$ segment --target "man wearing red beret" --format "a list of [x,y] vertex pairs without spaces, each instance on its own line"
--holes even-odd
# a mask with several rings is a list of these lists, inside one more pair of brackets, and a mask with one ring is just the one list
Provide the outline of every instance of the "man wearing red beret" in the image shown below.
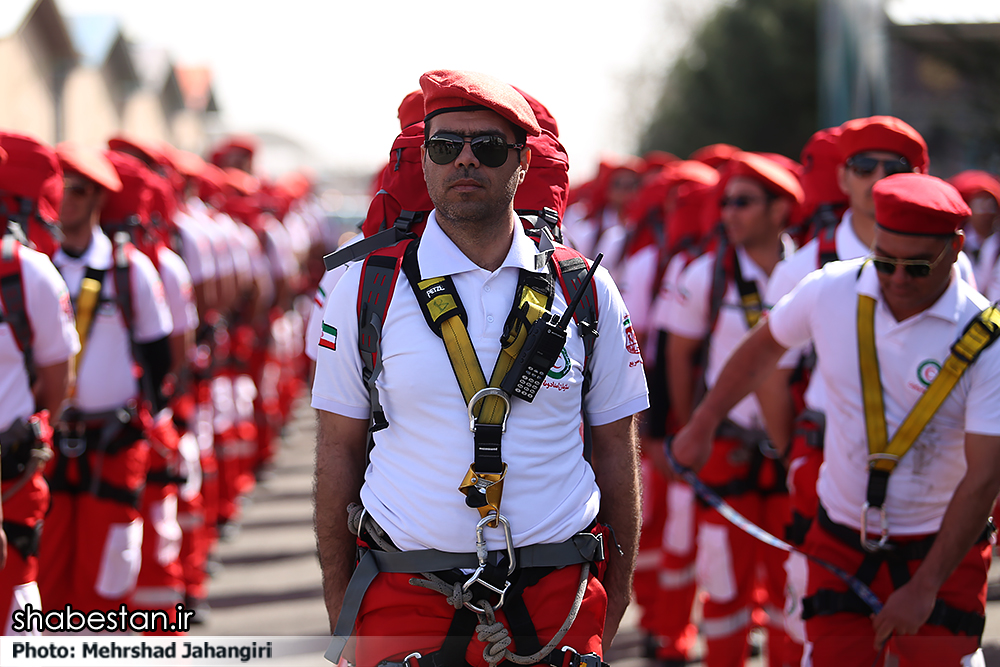
[[[38,543],[50,498],[49,488],[43,476],[44,463],[51,455],[52,431],[50,424],[65,399],[69,377],[69,359],[80,350],[66,284],[46,255],[19,244],[14,233],[5,228],[0,241],[0,302],[3,308],[0,329],[0,470],[3,509],[0,536],[0,635],[38,634],[12,630],[12,613],[29,605],[40,611]],[[61,179],[62,173],[53,150],[29,137],[0,132],[0,149],[7,158],[0,167],[0,205],[10,217],[20,217],[21,224],[40,226],[41,185],[50,179]],[[47,204],[58,210],[60,191],[56,191]]]
[[885,605],[878,615],[839,578],[810,562],[804,612],[810,657],[814,666],[883,664],[880,649],[887,649],[902,665],[955,665],[977,650],[983,629],[990,534],[984,529],[1000,484],[1000,346],[984,347],[994,337],[999,319],[984,298],[959,277],[955,264],[964,239],[958,230],[971,211],[956,190],[942,180],[919,174],[898,174],[878,182],[873,189],[877,225],[871,259],[831,263],[811,275],[779,303],[734,352],[713,388],[673,444],[679,462],[699,469],[712,450],[711,433],[730,407],[755,388],[787,349],[813,343],[818,359],[815,371],[828,391],[824,463],[817,488],[821,508],[805,539],[804,550],[835,565],[868,586]]
[[[782,233],[794,208],[803,201],[803,193],[795,174],[768,158],[749,153],[735,153],[728,162],[721,201],[722,219],[729,245],[696,259],[678,279],[677,297],[667,307],[668,347],[668,374],[672,405],[679,425],[687,422],[695,403],[700,376],[698,353],[705,349],[704,377],[709,387],[717,383],[723,361],[764,313],[763,295],[771,272],[786,250]],[[708,507],[699,508],[696,571],[699,583],[708,593],[701,630],[707,641],[706,665],[715,667],[743,665],[752,615],[754,583],[759,564],[767,570],[769,652],[775,665],[795,663],[799,650],[788,642],[781,623],[784,592],[783,554],[759,544]],[[764,420],[756,399],[749,398],[731,411],[716,436],[715,454],[701,476],[747,516],[772,529],[781,529],[788,498],[783,485],[783,471],[763,430]]]
[[[422,160],[427,189],[435,207],[417,246],[411,244],[389,286],[394,292],[378,338],[380,373],[375,388],[366,387],[359,345],[359,284],[369,261],[352,264],[327,300],[311,404],[319,410],[316,488],[316,523],[326,602],[335,636],[327,655],[336,662],[349,634],[355,635],[358,666],[456,664],[489,665],[522,656],[526,664],[599,664],[628,604],[639,520],[637,446],[632,417],[648,405],[641,359],[629,335],[628,314],[606,270],[595,273],[599,318],[593,356],[586,356],[582,336],[574,326],[556,361],[532,402],[513,397],[505,428],[496,421],[506,413],[507,394],[495,384],[467,397],[461,377],[479,387],[471,368],[491,369],[499,357],[505,324],[523,316],[511,312],[532,283],[553,297],[544,308],[563,314],[569,301],[552,280],[546,254],[526,235],[512,203],[532,157],[524,142],[541,131],[529,104],[512,87],[482,74],[443,70],[421,76],[425,105],[425,139]],[[464,317],[446,317],[448,344],[429,327],[435,320],[417,295],[451,311],[462,302]],[[380,404],[389,426],[375,429],[366,469],[366,440],[373,411]],[[593,446],[589,464],[584,455],[583,420],[590,424]],[[344,520],[344,507],[360,501],[351,514],[357,539]],[[446,347],[460,347],[461,363]],[[584,375],[590,373],[589,391],[583,393]],[[595,550],[605,533],[603,557]]]
[[1000,182],[991,174],[978,170],[966,170],[955,175],[948,180],[958,190],[970,207],[972,213],[965,227],[966,241],[965,248],[974,261],[974,273],[977,286],[982,293],[993,300],[1000,298],[998,291],[1000,284],[993,283],[994,271],[1000,251],[1000,235],[996,234],[996,227],[1000,218]]
[[[100,229],[101,220],[121,222],[146,215],[148,192],[123,187],[119,173],[104,154],[70,144],[60,145],[59,153],[65,174],[65,196],[59,220],[65,239],[52,259],[67,283],[74,302],[82,348],[71,364],[76,376],[54,434],[55,455],[45,470],[53,494],[39,553],[42,573],[39,582],[46,609],[62,609],[67,603],[84,611],[113,609],[128,601],[139,573],[143,523],[139,510],[150,450],[146,438],[150,412],[158,413],[159,388],[170,365],[168,336],[173,326],[159,277],[150,260],[129,244],[110,240]],[[141,380],[136,377],[135,367],[142,367]]]

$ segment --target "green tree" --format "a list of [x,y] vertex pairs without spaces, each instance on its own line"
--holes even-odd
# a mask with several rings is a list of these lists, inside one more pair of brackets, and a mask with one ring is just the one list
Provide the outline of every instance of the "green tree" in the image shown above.
[[701,26],[684,55],[678,59],[667,77],[663,92],[641,140],[642,151],[661,149],[683,156],[704,145],[721,142],[733,144],[745,150],[777,152],[797,158],[805,142],[817,128],[817,0],[736,0],[723,6]]

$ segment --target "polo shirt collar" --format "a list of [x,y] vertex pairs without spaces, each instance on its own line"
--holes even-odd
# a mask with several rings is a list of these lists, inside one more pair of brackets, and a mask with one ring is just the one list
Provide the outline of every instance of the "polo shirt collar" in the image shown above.
[[57,250],[53,258],[53,263],[59,267],[70,265],[78,265],[100,270],[106,270],[111,268],[113,261],[111,240],[96,226],[92,233],[91,243],[81,257],[75,258],[65,253],[61,248]]
[[[957,265],[953,265],[951,271],[951,280],[945,292],[927,309],[915,317],[935,317],[956,324],[961,320],[962,314],[961,303],[959,292],[959,283],[962,279],[958,271]],[[871,262],[865,262],[860,276],[856,283],[856,290],[858,294],[864,295],[874,298],[881,308],[888,310],[884,303],[879,284],[876,270]]]
[[[436,218],[436,211],[431,211],[418,248],[417,257],[422,277],[434,277],[452,275],[469,271],[480,271],[484,270],[465,255],[440,227]],[[511,246],[500,268],[516,268],[538,273],[546,273],[546,262],[537,262],[541,266],[536,266],[536,256],[540,254],[534,242],[526,235],[522,226],[516,224]]]
[[769,278],[762,268],[752,259],[742,246],[736,246],[736,253],[739,263],[740,271],[741,275],[744,280],[757,282],[765,286]]

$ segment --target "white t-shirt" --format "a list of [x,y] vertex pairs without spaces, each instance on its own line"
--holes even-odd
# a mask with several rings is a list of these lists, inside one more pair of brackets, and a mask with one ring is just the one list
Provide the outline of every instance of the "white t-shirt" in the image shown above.
[[979,290],[985,295],[991,286],[994,270],[997,264],[998,254],[1000,254],[1000,233],[993,233],[982,242],[974,269],[974,273]]
[[[644,335],[648,341],[651,325],[651,314],[659,256],[659,249],[654,243],[639,250],[625,260],[619,268],[621,294],[629,311],[634,329]],[[652,361],[647,354],[647,361]]]
[[[71,296],[76,299],[87,267],[108,270],[103,279],[101,297],[95,310],[89,336],[77,371],[76,394],[71,403],[83,412],[100,412],[120,407],[139,393],[138,383],[133,371],[133,360],[129,335],[120,311],[116,304],[113,271],[112,242],[96,228],[90,245],[81,258],[71,257],[59,249],[52,260],[65,280]],[[134,249],[130,256],[130,275],[134,313],[133,327],[136,343],[148,343],[168,336],[173,331],[173,323],[160,278],[148,257]]]
[[[344,264],[324,273],[314,295],[305,332],[305,353],[307,357],[316,361],[322,329],[323,316],[327,299],[339,281],[347,271],[349,264]],[[344,247],[359,242],[365,238],[363,234],[357,234],[342,245]]]
[[[821,376],[827,389],[824,461],[817,488],[821,502],[833,521],[860,530],[860,511],[866,497],[868,451],[859,366],[857,334],[857,302],[859,293],[876,298],[875,333],[889,438],[928,386],[968,322],[988,304],[953,268],[951,283],[945,293],[929,309],[898,323],[882,300],[875,267],[868,265],[858,274],[863,260],[832,263],[810,275],[771,311],[768,322],[774,339],[787,348],[813,342],[819,359],[814,375]],[[890,477],[885,504],[891,535],[921,535],[938,531],[948,502],[966,471],[964,432],[1000,436],[1000,344],[988,348],[964,375]]]
[[[56,269],[45,255],[21,246],[18,250],[20,260],[22,288],[24,296],[26,314],[32,330],[32,349],[35,365],[42,368],[65,362],[79,351],[79,343],[66,284]],[[0,431],[6,430],[17,418],[27,418],[33,413],[35,406],[23,357],[9,324],[4,320],[0,325]],[[8,310],[0,296],[0,305],[5,316]]]
[[199,285],[216,277],[215,251],[212,238],[205,230],[205,226],[211,224],[211,220],[193,212],[189,213],[178,211],[175,216],[175,220],[181,240],[181,254],[190,273],[193,284]]
[[679,278],[681,274],[693,259],[687,251],[680,251],[673,255],[667,265],[651,310],[651,331],[669,331],[670,303],[675,300],[686,298],[686,294],[680,294]]
[[158,251],[159,271],[164,291],[164,295],[170,311],[173,324],[172,335],[180,335],[197,329],[199,322],[197,307],[194,300],[191,277],[185,264],[181,257],[166,247],[160,247]]
[[[705,254],[695,260],[681,273],[675,297],[665,305],[663,323],[670,334],[699,341],[709,334],[710,296],[716,255],[714,251]],[[735,282],[730,279],[727,284],[710,344],[706,372],[706,382],[709,389],[713,386],[730,354],[749,330],[741,300]],[[746,428],[763,428],[760,407],[755,395],[750,394],[738,403],[728,414],[730,420]],[[739,246],[736,251],[743,279],[756,283],[759,294],[764,295],[769,277]]]
[[[377,433],[361,496],[366,508],[402,550],[433,548],[451,552],[474,552],[478,513],[468,507],[458,487],[469,468],[474,453],[466,406],[442,341],[429,328],[404,274],[400,273],[384,325],[381,348],[384,370],[377,380],[389,427]],[[583,342],[573,324],[563,352],[532,404],[514,399],[503,441],[503,459],[508,465],[501,512],[509,519],[515,546],[562,542],[586,527],[597,515],[601,497],[591,468],[584,459],[580,425]],[[519,228],[503,265],[492,273],[477,266],[443,233],[432,212],[420,242],[418,260],[422,277],[451,275],[468,314],[468,331],[487,378],[500,351],[500,339],[513,299],[521,267],[534,272],[536,247]],[[649,406],[639,349],[628,338],[628,315],[618,291],[604,270],[595,273],[598,298],[599,332],[591,362],[592,382],[583,407],[592,425],[603,425],[634,414]],[[355,419],[369,419],[369,393],[362,380],[362,363],[358,348],[358,293],[362,263],[353,264],[328,298],[323,321],[328,340],[335,338],[335,349],[320,347],[312,400],[313,407]],[[501,530],[486,530],[490,550],[504,548]],[[567,306],[561,289],[556,286],[553,311],[561,314]]]

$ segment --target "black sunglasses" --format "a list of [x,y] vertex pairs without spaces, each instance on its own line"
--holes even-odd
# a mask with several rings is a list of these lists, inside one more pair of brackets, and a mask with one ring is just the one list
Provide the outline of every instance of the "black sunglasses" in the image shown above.
[[71,194],[77,196],[86,196],[91,190],[92,186],[88,184],[65,183],[64,186],[64,194]]
[[846,165],[853,170],[856,175],[860,177],[866,177],[871,175],[878,167],[880,163],[883,167],[886,176],[898,173],[903,173],[912,172],[913,168],[905,157],[901,157],[897,159],[885,160],[880,160],[876,158],[860,155],[854,155],[846,161]]
[[461,154],[465,143],[469,143],[473,154],[480,163],[488,167],[495,168],[499,167],[506,163],[509,149],[522,150],[525,144],[508,144],[503,136],[497,135],[485,135],[469,138],[451,134],[437,134],[424,142],[425,148],[430,158],[435,164],[442,165],[450,164]]
[[745,208],[760,201],[764,201],[765,198],[742,195],[737,196],[727,196],[720,199],[719,204],[720,208],[724,209],[730,206],[739,209]]
[[900,259],[883,257],[872,255],[871,260],[878,272],[887,275],[894,275],[897,266],[903,266],[906,273],[910,276],[916,278],[920,278],[927,277],[930,273],[944,258],[951,244],[949,243],[944,247],[939,255],[935,260],[931,261],[916,259]]

